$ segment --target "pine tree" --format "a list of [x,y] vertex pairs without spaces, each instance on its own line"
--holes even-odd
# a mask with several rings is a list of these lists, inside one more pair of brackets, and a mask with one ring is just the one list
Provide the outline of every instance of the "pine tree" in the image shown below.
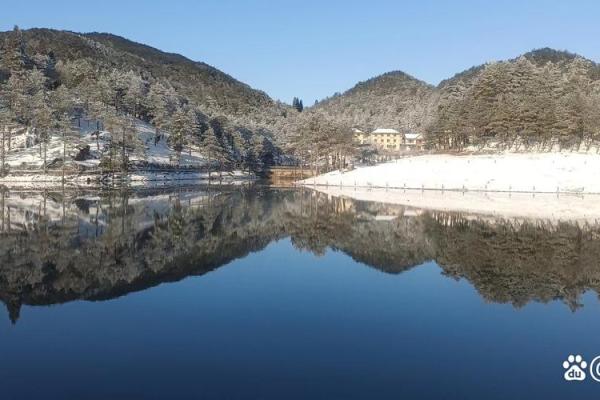
[[[128,125],[123,116],[119,114],[111,107],[108,108],[104,109],[101,117],[107,130],[108,130],[110,134],[106,136],[108,143],[108,155],[104,154],[103,153],[100,165],[104,169],[109,171],[114,175],[116,163],[115,156],[115,148],[119,143],[116,135],[120,132],[124,137]],[[122,160],[121,166],[124,165],[125,160]],[[120,149],[124,149],[122,145]],[[120,144],[123,145],[124,141]]]
[[298,112],[302,112],[303,110],[303,104],[302,100],[296,97],[294,97],[292,103],[292,107],[298,111]]
[[62,177],[62,184],[65,185],[65,174],[67,159],[67,140],[71,132],[71,116],[73,112],[74,104],[70,94],[65,86],[60,86],[51,93],[50,101],[53,111],[53,121],[54,129],[61,135],[63,144]]
[[180,108],[173,114],[170,130],[169,142],[177,154],[177,164],[180,165],[181,157],[181,153],[187,140],[192,134],[195,128],[195,122],[190,112]]
[[203,146],[203,152],[207,155],[209,172],[209,180],[211,173],[213,161],[217,163],[219,167],[219,176],[222,177],[222,173],[224,166],[228,159],[228,155],[216,135],[215,131],[211,127],[204,133]]
[[117,112],[121,112],[125,111],[126,106],[125,99],[128,89],[128,82],[126,74],[118,70],[112,70],[108,77],[108,82],[110,90],[111,102]]
[[238,128],[232,133],[233,145],[233,151],[238,158],[240,165],[244,165],[246,161],[247,152],[248,150],[247,141],[244,137],[242,133]]
[[146,84],[142,78],[142,77],[132,71],[130,71],[124,75],[124,79],[126,88],[123,97],[124,104],[129,112],[133,117],[138,118],[140,115],[144,105],[143,103],[146,93]]
[[156,129],[155,140],[155,145],[157,144],[161,137],[160,131],[167,127],[169,119],[169,111],[167,105],[167,89],[159,81],[151,86],[147,98],[148,107],[152,118],[152,122]]
[[23,72],[27,63],[27,55],[25,51],[25,41],[22,33],[18,26],[15,26],[12,32],[10,32],[5,43],[2,56],[0,60],[1,61],[0,70],[2,70],[2,75],[9,75],[7,76],[17,75]]
[[6,141],[10,127],[14,120],[14,116],[12,113],[4,96],[0,95],[0,133],[1,137],[0,148],[0,176],[4,177],[7,173],[6,158]]
[[35,113],[32,121],[33,123],[35,133],[40,145],[40,150],[43,160],[43,169],[45,174],[47,171],[47,147],[51,137],[51,130],[53,126],[53,122],[52,111],[48,104],[46,99],[44,97],[38,97],[39,102],[35,101]]
[[265,142],[265,138],[256,134],[253,138],[252,147],[252,151],[254,155],[255,160],[254,169],[257,170],[262,170],[265,165],[265,148],[266,150]]

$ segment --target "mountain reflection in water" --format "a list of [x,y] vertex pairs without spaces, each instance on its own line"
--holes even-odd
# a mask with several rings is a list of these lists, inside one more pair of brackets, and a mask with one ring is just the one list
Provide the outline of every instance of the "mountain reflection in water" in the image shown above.
[[89,194],[63,193],[2,193],[0,201],[0,298],[6,305],[13,323],[18,319],[21,305],[46,305],[78,300],[105,300],[190,276],[203,274],[265,247],[272,242],[289,236],[295,248],[321,255],[329,248],[349,255],[356,261],[390,274],[398,274],[431,260],[435,261],[448,277],[468,280],[485,300],[521,306],[531,301],[547,302],[558,298],[575,311],[580,306],[579,297],[587,290],[600,291],[600,225],[503,219],[414,210],[406,207],[336,198],[308,190],[254,188],[217,191],[197,188],[172,192],[105,192]]

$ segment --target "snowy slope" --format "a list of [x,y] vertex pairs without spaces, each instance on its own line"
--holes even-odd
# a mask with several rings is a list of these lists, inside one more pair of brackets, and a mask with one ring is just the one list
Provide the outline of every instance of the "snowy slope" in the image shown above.
[[[67,149],[67,164],[75,164],[80,167],[91,168],[98,166],[103,153],[108,151],[108,144],[111,136],[110,132],[101,131],[98,140],[94,134],[96,123],[92,121],[82,120],[81,127],[75,126],[76,135],[69,138]],[[129,153],[129,158],[132,163],[145,162],[159,166],[172,166],[177,164],[177,154],[168,144],[169,132],[161,132],[161,139],[155,144],[155,127],[142,121],[136,121],[136,138],[138,142],[137,149],[133,154]],[[34,144],[34,137],[30,132],[24,129],[15,129],[12,134],[10,151],[6,141],[7,157],[7,163],[12,169],[39,168],[43,167],[43,155],[39,144]],[[187,146],[181,154],[180,165],[184,167],[204,166],[207,162],[197,146],[193,146],[190,150]],[[47,161],[50,166],[54,160],[62,160],[63,154],[63,141],[61,137],[53,136],[47,146]],[[85,146],[90,146],[91,159],[83,161],[71,161],[78,151]]]
[[337,171],[304,180],[300,184],[350,187],[411,188],[418,189],[495,191],[518,192],[537,192],[600,193],[600,156],[593,154],[561,153],[527,153],[519,154],[476,155],[430,155],[406,158],[370,167],[362,167],[342,174]]

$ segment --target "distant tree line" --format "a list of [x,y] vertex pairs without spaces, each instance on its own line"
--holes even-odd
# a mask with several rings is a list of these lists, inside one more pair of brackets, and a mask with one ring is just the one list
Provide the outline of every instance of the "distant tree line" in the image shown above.
[[503,148],[517,149],[522,148],[545,150],[556,148],[589,148],[600,141],[600,67],[588,60],[572,55],[547,50],[518,58],[509,62],[492,63],[482,68],[467,82],[456,80],[447,84],[443,87],[435,118],[427,130],[430,146],[437,148],[460,149],[470,146],[485,147],[491,144],[496,144]]

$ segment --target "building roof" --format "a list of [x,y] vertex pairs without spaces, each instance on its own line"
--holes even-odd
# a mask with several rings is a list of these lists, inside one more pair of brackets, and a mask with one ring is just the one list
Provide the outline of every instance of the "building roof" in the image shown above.
[[364,132],[357,128],[353,128],[352,131],[353,129],[353,133],[359,134],[360,133],[364,133]]
[[406,133],[405,136],[406,139],[408,139],[412,140],[417,139],[421,137],[421,134],[417,133]]
[[371,133],[374,134],[398,134],[401,133],[394,129],[381,128],[377,128],[376,130]]

